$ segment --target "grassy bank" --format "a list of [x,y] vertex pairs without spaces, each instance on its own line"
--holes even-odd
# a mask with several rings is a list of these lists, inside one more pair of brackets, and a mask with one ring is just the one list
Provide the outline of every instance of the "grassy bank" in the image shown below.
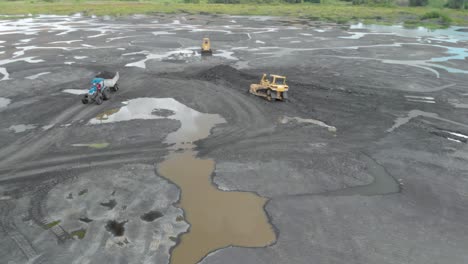
[[234,5],[218,4],[196,4],[149,2],[135,2],[113,1],[90,2],[86,1],[54,2],[17,1],[13,2],[7,1],[0,1],[0,14],[9,15],[42,14],[71,14],[81,12],[88,15],[110,15],[115,16],[135,14],[167,13],[214,14],[245,15],[258,15],[285,16],[307,18],[314,20],[322,20],[343,23],[351,21],[362,21],[370,23],[401,23],[409,20],[418,21],[421,25],[439,23],[435,21],[426,21],[422,19],[426,13],[434,11],[442,13],[444,17],[449,17],[451,25],[468,25],[468,10],[440,9],[425,7],[404,7],[356,6],[341,2],[343,4],[287,4],[265,5],[248,5],[238,4]]

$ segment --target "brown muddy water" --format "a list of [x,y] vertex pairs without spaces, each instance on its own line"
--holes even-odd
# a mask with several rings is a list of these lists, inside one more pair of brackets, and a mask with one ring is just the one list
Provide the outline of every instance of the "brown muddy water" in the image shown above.
[[180,244],[172,251],[171,264],[194,264],[200,261],[203,257],[217,249],[229,246],[260,247],[268,245],[274,242],[276,237],[263,208],[267,200],[252,193],[244,192],[230,192],[222,191],[212,184],[211,177],[215,164],[213,160],[196,158],[194,151],[186,151],[182,153],[172,153],[164,162],[160,164],[158,170],[161,175],[169,179],[182,189],[180,206],[184,209],[186,220],[191,226],[189,232],[181,236]]
[[166,118],[180,121],[181,125],[177,131],[169,134],[164,141],[170,145],[170,152],[163,162],[158,165],[158,173],[174,183],[181,189],[180,206],[185,211],[185,219],[190,225],[190,230],[179,237],[179,242],[172,251],[171,264],[195,264],[211,252],[228,246],[261,247],[272,244],[276,239],[276,235],[264,210],[267,199],[253,193],[243,192],[232,192],[222,191],[212,184],[211,176],[214,170],[215,164],[214,160],[197,158],[197,154],[194,150],[194,142],[209,136],[213,127],[226,122],[220,115],[201,113],[180,103],[172,98],[138,98],[127,101],[118,111],[107,112],[105,118],[95,118],[90,120],[89,124],[97,124],[126,121],[136,119],[159,119]]

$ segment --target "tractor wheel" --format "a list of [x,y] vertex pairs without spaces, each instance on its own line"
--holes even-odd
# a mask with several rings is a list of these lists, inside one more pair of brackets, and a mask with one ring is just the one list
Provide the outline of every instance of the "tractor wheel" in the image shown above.
[[102,95],[100,93],[98,96],[97,94],[95,101],[97,105],[101,105],[103,101]]
[[118,84],[115,84],[113,88],[112,86],[112,91],[116,92],[117,91],[119,90]]
[[103,99],[105,100],[109,100],[111,98],[111,94],[109,88],[107,88],[103,90],[102,95]]

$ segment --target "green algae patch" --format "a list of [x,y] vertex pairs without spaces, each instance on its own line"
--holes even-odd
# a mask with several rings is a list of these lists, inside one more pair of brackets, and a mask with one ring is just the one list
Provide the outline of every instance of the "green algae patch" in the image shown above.
[[84,238],[86,234],[86,230],[84,229],[80,229],[78,230],[73,231],[69,234],[73,237],[76,237],[81,240],[82,239]]
[[46,229],[49,229],[57,225],[61,222],[61,220],[58,220],[48,223],[45,225]]

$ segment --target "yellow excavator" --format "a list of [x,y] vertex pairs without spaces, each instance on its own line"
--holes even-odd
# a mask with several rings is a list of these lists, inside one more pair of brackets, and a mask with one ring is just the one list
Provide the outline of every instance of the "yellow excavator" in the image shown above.
[[210,41],[210,39],[206,37],[203,39],[201,50],[201,54],[202,56],[207,55],[212,55],[212,51]]
[[262,78],[259,84],[251,84],[249,92],[253,94],[258,96],[265,97],[268,101],[277,100],[286,101],[288,98],[288,94],[289,87],[286,83],[286,77],[284,76],[270,74],[267,78],[267,74],[263,74]]

